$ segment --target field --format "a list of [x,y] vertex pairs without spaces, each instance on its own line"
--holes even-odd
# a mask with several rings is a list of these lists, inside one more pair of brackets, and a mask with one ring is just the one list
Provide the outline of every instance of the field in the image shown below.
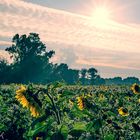
[[6,85],[1,85],[0,88],[0,139],[15,140],[29,139],[38,140],[102,140],[139,140],[140,138],[140,93],[139,85],[135,84],[132,86],[121,86],[117,85],[111,86],[82,86],[78,85],[72,86],[68,86],[62,83],[55,83],[48,85],[35,85],[31,84],[27,85],[20,85],[16,84]]

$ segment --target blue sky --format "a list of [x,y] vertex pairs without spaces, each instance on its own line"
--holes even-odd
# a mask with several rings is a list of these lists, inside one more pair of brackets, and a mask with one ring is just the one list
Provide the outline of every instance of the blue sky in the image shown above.
[[[0,20],[1,18],[0,27],[0,57],[6,57],[9,61],[9,56],[4,50],[6,47],[11,45],[11,40],[13,35],[17,33],[22,34],[27,34],[31,32],[36,32],[40,34],[40,37],[43,42],[46,43],[47,49],[51,50],[52,49],[56,51],[55,57],[51,60],[54,62],[61,63],[66,63],[72,68],[77,68],[79,69],[85,67],[85,68],[94,67],[98,69],[101,76],[106,77],[122,76],[123,77],[132,76],[136,76],[140,78],[140,21],[140,15],[139,17],[140,9],[140,0],[105,0],[104,2],[100,0],[49,0],[9,0],[0,0]],[[102,6],[104,5],[111,10],[111,19],[105,23],[97,23],[91,15],[95,8]]]

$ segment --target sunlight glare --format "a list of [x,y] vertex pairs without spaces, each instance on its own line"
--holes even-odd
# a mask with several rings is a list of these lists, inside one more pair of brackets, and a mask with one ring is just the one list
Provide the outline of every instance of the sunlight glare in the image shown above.
[[97,7],[94,11],[91,18],[92,18],[92,21],[100,26],[103,26],[108,23],[111,19],[111,12],[109,11],[110,10],[105,7]]

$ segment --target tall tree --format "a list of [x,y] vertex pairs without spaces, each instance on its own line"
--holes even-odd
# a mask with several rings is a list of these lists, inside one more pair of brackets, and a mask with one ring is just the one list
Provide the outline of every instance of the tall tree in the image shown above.
[[87,77],[87,69],[81,69],[80,74],[80,80],[82,83],[82,85],[85,85]]
[[13,38],[12,40],[13,44],[12,46],[6,49],[14,60],[13,67],[13,71],[16,71],[14,77],[16,77],[15,81],[27,83],[28,82],[37,82],[41,80],[39,79],[44,77],[43,76],[41,77],[39,76],[43,75],[43,72],[49,64],[49,59],[53,56],[54,52],[55,51],[51,51],[47,52],[45,44],[43,44],[39,37],[39,35],[35,33],[30,33],[28,36],[24,35],[19,36],[19,34],[16,34]]
[[88,71],[90,84],[93,85],[95,84],[96,76],[97,78],[97,73],[98,71],[94,68],[89,68]]

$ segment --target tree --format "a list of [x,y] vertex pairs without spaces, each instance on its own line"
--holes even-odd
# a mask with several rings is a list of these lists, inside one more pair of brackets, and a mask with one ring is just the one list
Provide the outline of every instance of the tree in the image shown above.
[[89,68],[88,72],[89,76],[89,80],[91,85],[94,85],[95,84],[96,76],[97,78],[97,73],[98,71],[94,68]]
[[123,84],[123,81],[121,77],[113,77],[115,78],[111,78],[105,79],[107,85],[108,84],[119,84],[117,85],[122,84]]
[[87,77],[87,69],[81,69],[80,74],[80,80],[82,83],[82,85],[85,85]]
[[98,75],[97,75],[95,80],[94,83],[94,84],[99,85],[104,85],[105,84],[105,80]]
[[132,84],[136,83],[139,84],[139,82],[140,82],[138,78],[134,77],[128,77],[124,79],[123,80],[124,84]]
[[4,59],[0,59],[0,83],[8,83],[11,77],[10,76],[10,66],[6,60]]
[[[39,35],[35,33],[30,33],[28,36],[24,35],[19,36],[19,34],[17,34],[12,38],[13,45],[5,50],[9,52],[14,61],[12,65],[13,65],[13,69],[12,69],[14,73],[13,78],[15,81],[20,82],[26,83],[29,82],[39,82],[43,77],[44,79],[44,73],[43,73],[46,68],[51,67],[50,62],[49,64],[49,59],[53,56],[54,52],[55,51],[51,51],[47,52],[45,44],[43,44],[39,37]],[[50,75],[45,75],[48,76]]]
[[63,63],[59,64],[61,65],[55,64],[53,67],[52,78],[52,82],[55,81],[65,81],[66,77],[65,79],[65,74],[68,70],[68,65]]
[[57,65],[54,65],[52,76],[53,77],[53,81],[63,81],[69,84],[73,84],[77,82],[79,78],[79,71],[77,71],[79,70],[69,69],[67,64],[61,63],[60,65],[56,64]]
[[71,69],[70,68],[67,72],[67,81],[65,81],[69,84],[74,84],[78,82],[79,78],[79,70]]

